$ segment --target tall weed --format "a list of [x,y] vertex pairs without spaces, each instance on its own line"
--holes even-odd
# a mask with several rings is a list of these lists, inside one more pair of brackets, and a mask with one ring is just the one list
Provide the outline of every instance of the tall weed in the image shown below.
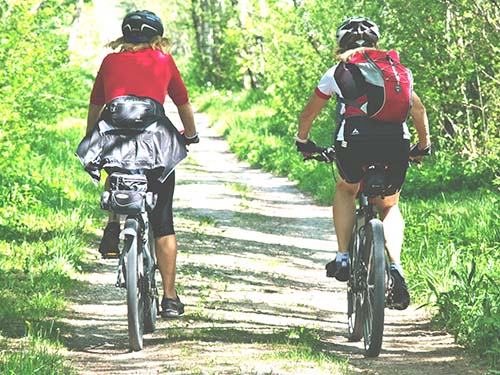
[[35,374],[48,375],[72,375],[77,373],[59,353],[59,344],[49,337],[54,337],[53,326],[46,328],[32,325],[28,323],[26,328],[27,332],[26,337],[19,347],[12,347],[0,352],[0,373],[7,375],[31,375]]
[[403,200],[402,209],[406,222],[405,239],[403,259],[415,297],[423,304],[428,304],[437,307],[436,321],[442,324],[451,332],[455,334],[457,341],[488,359],[493,366],[498,365],[500,358],[500,303],[499,275],[500,271],[500,227],[499,200],[496,194],[487,191],[466,192],[443,194],[430,198],[415,198]]

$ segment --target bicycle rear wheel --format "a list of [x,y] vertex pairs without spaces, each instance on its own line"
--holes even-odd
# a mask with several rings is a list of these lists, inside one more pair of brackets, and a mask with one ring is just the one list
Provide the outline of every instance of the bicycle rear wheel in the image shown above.
[[364,325],[363,329],[364,337],[365,356],[370,357],[375,357],[379,355],[381,350],[384,326],[385,291],[386,287],[385,282],[386,268],[384,236],[382,222],[377,219],[371,219],[365,228],[366,238],[365,248],[365,260],[367,272],[365,295],[363,306],[364,316]]
[[144,284],[146,293],[144,311],[144,333],[151,333],[155,331],[159,304],[158,298],[158,292],[156,284],[156,273],[158,269],[156,263],[156,258],[154,236],[153,237],[151,226],[148,231],[148,251],[149,257],[144,257]]
[[364,272],[361,256],[362,252],[360,248],[362,243],[359,231],[357,225],[356,225],[353,231],[349,247],[350,263],[350,274],[347,287],[348,313],[348,337],[349,341],[359,341],[363,336],[363,299],[364,295],[359,284],[362,280],[362,276]]
[[127,234],[125,235],[126,269],[126,284],[127,296],[128,326],[129,346],[131,350],[138,351],[142,349],[143,345],[144,309],[144,288],[141,287],[141,281],[143,277],[143,255],[141,249],[138,248],[138,234],[136,231],[135,234]]

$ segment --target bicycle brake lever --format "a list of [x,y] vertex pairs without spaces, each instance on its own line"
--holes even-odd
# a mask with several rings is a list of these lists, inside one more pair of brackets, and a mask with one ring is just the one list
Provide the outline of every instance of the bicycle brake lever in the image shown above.
[[320,153],[320,154],[325,162],[331,163],[332,162],[335,160],[335,151],[333,147],[329,147],[325,149]]

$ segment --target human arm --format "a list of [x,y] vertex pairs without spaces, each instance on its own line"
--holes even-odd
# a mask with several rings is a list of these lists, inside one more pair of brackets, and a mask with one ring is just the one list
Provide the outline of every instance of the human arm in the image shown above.
[[305,141],[308,139],[309,133],[313,122],[317,117],[320,113],[323,108],[326,104],[328,100],[319,96],[315,91],[309,99],[299,118],[299,123],[297,137],[298,138]]
[[185,133],[188,138],[193,137],[197,134],[196,128],[194,120],[194,116],[192,108],[190,102],[184,104],[177,107],[178,109],[179,116],[181,120]]
[[87,123],[85,136],[91,133],[98,119],[103,108],[103,105],[98,105],[90,103],[88,108]]
[[[171,77],[167,91],[169,96],[177,107],[178,113],[184,129],[184,135],[187,140],[197,138],[197,133],[194,118],[194,114],[189,99],[186,87],[178,69],[172,56],[168,54],[168,67],[171,73]],[[194,144],[198,142],[190,142]]]
[[[412,94],[413,105],[411,109],[410,113],[412,117],[414,125],[416,129],[418,138],[418,150],[422,151],[423,150],[427,149],[431,146],[429,130],[429,124],[427,115],[425,107],[420,99],[414,91]],[[421,161],[422,156],[414,158],[418,161]]]
[[418,148],[422,150],[430,146],[429,124],[427,115],[425,107],[420,99],[417,94],[413,91],[413,105],[411,109],[410,113],[413,119],[413,122],[417,131],[419,147]]
[[98,119],[103,109],[105,101],[105,91],[104,87],[103,74],[101,73],[104,69],[107,59],[106,57],[103,61],[95,79],[90,96],[87,118],[86,135],[90,134],[93,130]]
[[295,137],[295,143],[298,151],[302,153],[304,157],[308,157],[311,153],[315,152],[317,148],[315,143],[308,138],[311,127],[313,122],[317,117],[328,100],[320,96],[314,91],[299,118],[299,123],[297,135]]

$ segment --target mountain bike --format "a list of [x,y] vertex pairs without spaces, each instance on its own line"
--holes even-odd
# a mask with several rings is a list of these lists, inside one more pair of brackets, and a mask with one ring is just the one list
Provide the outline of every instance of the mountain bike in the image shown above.
[[154,208],[156,201],[156,194],[147,191],[147,177],[142,174],[130,174],[114,172],[109,175],[110,189],[104,192],[101,198],[101,208],[105,209],[117,214],[126,216],[124,227],[119,237],[123,240],[123,247],[118,261],[116,287],[125,288],[127,293],[127,305],[129,348],[134,351],[140,351],[143,346],[143,335],[154,332],[156,325],[156,320],[159,309],[159,303],[158,290],[156,284],[156,277],[158,269],[153,234],[148,218],[148,213]]
[[[391,281],[388,258],[386,254],[383,225],[372,205],[372,198],[384,195],[386,189],[385,178],[386,165],[373,163],[365,166],[365,171],[357,197],[356,219],[349,246],[350,275],[347,282],[348,318],[348,337],[350,341],[358,341],[364,338],[364,354],[368,357],[375,357],[379,355],[381,349],[384,327],[384,312],[386,305],[390,308]],[[333,147],[318,149],[317,153],[305,158],[332,163],[335,159],[335,151]]]

